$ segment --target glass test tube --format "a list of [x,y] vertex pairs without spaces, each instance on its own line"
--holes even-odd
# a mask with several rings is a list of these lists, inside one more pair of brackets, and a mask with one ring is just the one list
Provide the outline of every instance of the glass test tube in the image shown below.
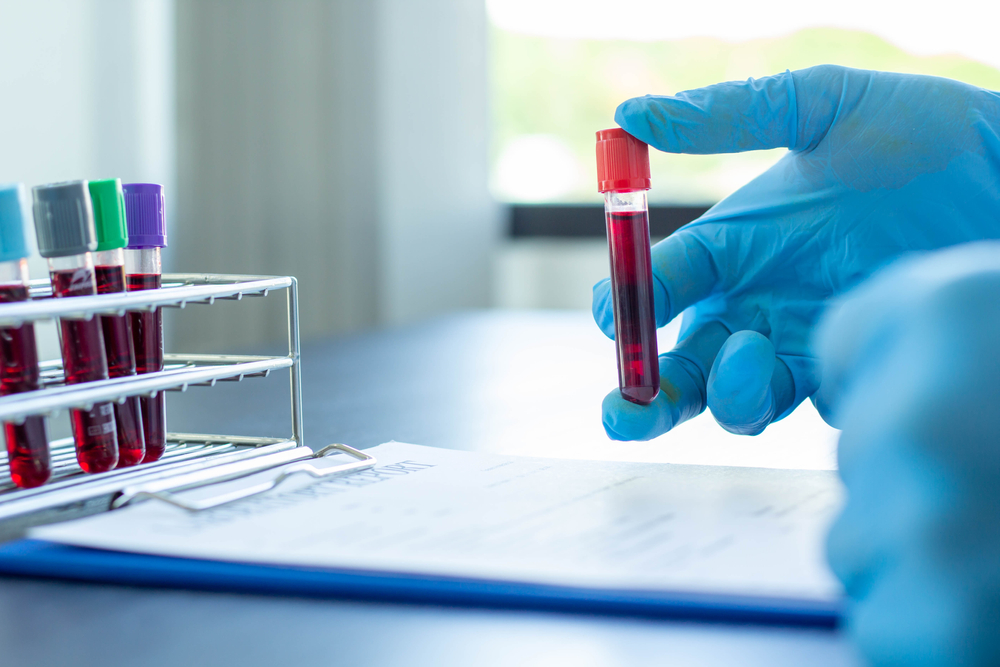
[[625,400],[645,406],[654,400],[660,389],[651,257],[646,190],[650,187],[647,146],[619,128],[597,132],[599,190],[604,193],[611,274],[611,282],[620,391]]
[[[135,351],[137,372],[141,374],[163,370],[163,341],[161,308],[154,311],[128,312]],[[127,291],[155,289],[161,287],[161,269],[160,248],[126,249]],[[160,391],[155,397],[141,397],[142,416],[146,442],[146,461],[156,460],[164,454],[166,444],[165,405],[165,392]]]
[[[66,385],[108,379],[107,358],[99,318],[83,319],[60,318],[59,323],[60,339]],[[96,403],[90,410],[70,409],[70,416],[78,461],[84,472],[102,472],[113,469],[118,464],[118,448],[113,403]],[[90,253],[48,260],[54,297],[67,297],[93,295],[97,293],[93,261]]]
[[[129,396],[124,402],[114,405],[119,454],[118,467],[127,467],[143,462],[145,455],[145,443],[139,396]],[[113,378],[136,375],[136,364],[131,329],[126,315],[104,315],[100,317],[108,365],[109,376]],[[123,248],[95,252],[95,270],[98,294],[125,292],[126,286]]]
[[[161,288],[161,248],[166,246],[166,238],[163,188],[159,184],[124,184],[128,245],[125,253],[126,265],[126,277],[128,292]],[[129,312],[129,316],[135,351],[137,372],[141,374],[163,370],[163,333],[161,308],[151,311]],[[141,397],[141,404],[146,446],[146,461],[154,461],[162,456],[166,447],[166,393],[161,391],[153,397]]]
[[[3,423],[11,478],[16,485],[23,488],[37,487],[48,481],[51,473],[51,464],[44,417],[38,415],[26,417],[21,423],[9,422]],[[34,327],[32,323],[24,323],[19,326],[0,328],[0,396],[39,389],[39,370]],[[29,299],[27,260],[23,259],[0,262],[0,303],[25,301]]]
[[[126,292],[124,247],[128,244],[123,191],[120,179],[107,179],[88,183],[93,206],[97,245],[94,255],[97,290],[99,294]],[[144,461],[145,443],[139,396],[131,396],[114,405],[119,455],[118,468],[132,466]],[[100,315],[110,378],[126,377],[136,374],[135,354],[128,318],[124,315]]]
[[[97,294],[93,260],[90,250],[96,247],[92,205],[86,180],[34,187],[34,210],[39,251],[48,260],[54,297],[60,298]],[[70,416],[78,462],[85,473],[104,472],[112,469],[118,464],[118,447],[113,404],[103,401],[85,409],[71,409]],[[59,330],[66,385],[109,378],[104,341],[99,318],[93,317],[89,319],[59,318]]]
[[[27,257],[29,253],[25,236],[25,228],[31,221],[30,201],[22,183],[0,186],[0,304],[29,300]],[[9,471],[13,482],[23,488],[40,486],[50,478],[51,464],[44,418],[38,414],[16,422],[3,423],[8,456]],[[33,322],[27,322],[20,325],[0,328],[0,396],[36,390],[40,387],[40,375]]]

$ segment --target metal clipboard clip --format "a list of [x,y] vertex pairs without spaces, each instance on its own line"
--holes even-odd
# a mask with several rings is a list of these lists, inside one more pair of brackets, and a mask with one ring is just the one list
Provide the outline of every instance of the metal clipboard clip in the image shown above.
[[[155,499],[191,512],[198,512],[264,493],[277,487],[293,476],[306,475],[317,480],[333,478],[372,468],[376,463],[376,458],[344,444],[331,444],[314,453],[307,447],[299,447],[288,451],[223,465],[178,476],[124,488],[111,504],[111,509],[117,509],[142,500]],[[176,495],[181,492],[237,479],[274,468],[284,466],[275,477],[264,482],[199,501],[185,500]],[[342,465],[317,469],[310,461],[332,454],[344,453],[355,459]]]

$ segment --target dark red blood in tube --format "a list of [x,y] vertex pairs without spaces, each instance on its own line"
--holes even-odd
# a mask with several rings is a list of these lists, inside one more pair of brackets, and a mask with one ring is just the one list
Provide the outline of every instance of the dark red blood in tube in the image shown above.
[[615,212],[606,214],[611,263],[611,278],[620,387],[622,395],[629,401],[645,405],[654,399],[659,389],[659,373],[656,340],[656,327],[647,211],[632,212]]
[[[145,446],[139,396],[133,396],[126,399],[124,403],[114,405],[119,455],[118,467],[127,467],[135,465],[143,461],[145,454]],[[126,316],[100,316],[108,365],[109,377],[114,378],[129,376],[136,373],[132,338]],[[95,266],[98,294],[125,292],[125,275],[123,266]]]
[[[17,486],[24,488],[40,486],[49,479],[51,472],[50,458],[44,418],[40,416],[30,416],[21,424],[5,423],[4,428],[11,478]],[[33,324],[27,323],[17,327],[0,328],[0,396],[39,389],[39,371]],[[0,303],[23,301],[28,300],[28,290],[23,284],[0,285]]]
[[26,417],[24,424],[4,423],[4,428],[11,479],[19,488],[32,488],[44,484],[51,476],[51,465],[44,419],[40,416]]
[[[89,410],[70,410],[70,417],[74,435],[78,462],[84,471],[90,473],[112,470],[118,464],[118,447],[113,405],[109,403],[98,403]],[[60,319],[59,325],[66,384],[70,384],[107,379],[107,363],[99,317],[88,320],[76,319]],[[54,295],[61,297],[92,295],[94,286],[94,277],[89,269],[80,268],[51,272],[51,278]]]
[[[137,372],[141,374],[163,370],[163,346],[161,309],[152,312],[144,311],[129,313],[135,352]],[[166,445],[165,406],[165,393],[161,391],[154,398],[142,397],[141,402],[146,449],[145,461],[155,461],[163,455]],[[127,279],[128,291],[155,289],[161,287],[161,274],[128,274]]]

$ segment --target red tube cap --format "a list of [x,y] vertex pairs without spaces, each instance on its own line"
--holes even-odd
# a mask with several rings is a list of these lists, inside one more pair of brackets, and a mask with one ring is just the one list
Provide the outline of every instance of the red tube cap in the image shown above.
[[598,185],[599,192],[648,190],[651,186],[648,145],[619,128],[597,131],[597,144],[596,148]]

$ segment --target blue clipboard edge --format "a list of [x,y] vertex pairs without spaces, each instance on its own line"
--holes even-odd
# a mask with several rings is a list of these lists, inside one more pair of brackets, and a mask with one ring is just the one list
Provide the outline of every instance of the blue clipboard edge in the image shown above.
[[434,604],[444,606],[512,609],[772,625],[829,628],[838,628],[843,612],[843,603],[803,600],[679,592],[596,589],[357,570],[280,566],[168,557],[67,546],[43,541],[26,539],[0,545],[0,575],[56,579],[135,586],[332,599]]

